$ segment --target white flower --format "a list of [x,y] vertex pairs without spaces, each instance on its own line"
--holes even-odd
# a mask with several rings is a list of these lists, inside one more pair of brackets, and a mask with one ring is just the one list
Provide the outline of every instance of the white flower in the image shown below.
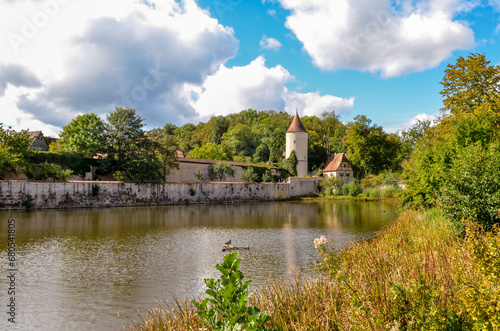
[[317,249],[321,247],[322,245],[326,245],[328,242],[328,241],[325,236],[322,235],[319,239],[317,237],[314,241],[315,247]]

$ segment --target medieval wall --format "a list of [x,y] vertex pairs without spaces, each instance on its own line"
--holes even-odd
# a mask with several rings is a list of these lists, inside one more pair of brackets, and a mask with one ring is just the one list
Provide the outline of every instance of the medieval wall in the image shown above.
[[160,205],[171,204],[233,202],[263,200],[277,200],[310,195],[317,193],[319,178],[290,178],[289,183],[180,183],[148,184],[88,182],[39,182],[17,181],[0,181],[0,210],[23,209],[29,208],[34,209],[67,208],[89,208],[142,205]]

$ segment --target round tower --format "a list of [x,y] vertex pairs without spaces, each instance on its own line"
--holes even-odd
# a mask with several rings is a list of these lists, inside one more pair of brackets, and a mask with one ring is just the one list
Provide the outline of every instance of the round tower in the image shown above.
[[298,161],[297,168],[297,176],[302,177],[306,176],[308,172],[308,134],[302,123],[297,112],[289,128],[286,133],[286,151],[285,155],[287,159],[293,150],[295,150],[296,156]]

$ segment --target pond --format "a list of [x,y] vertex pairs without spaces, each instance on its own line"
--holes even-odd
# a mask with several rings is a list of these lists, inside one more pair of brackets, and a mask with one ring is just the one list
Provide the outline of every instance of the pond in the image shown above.
[[[312,241],[324,234],[329,239],[329,248],[342,248],[353,242],[369,238],[397,217],[397,204],[390,202],[368,202],[312,200],[308,202],[265,202],[223,205],[189,205],[117,208],[86,210],[67,210],[0,213],[1,221],[0,237],[4,244],[7,238],[8,220],[15,219],[16,266],[16,327],[7,322],[5,311],[0,322],[0,329],[9,328],[20,330],[117,330],[137,319],[136,310],[144,311],[157,305],[158,300],[199,296],[205,291],[203,278],[220,276],[214,265],[222,261],[222,247],[230,238],[235,246],[250,246],[249,250],[238,251],[242,261],[241,268],[247,279],[252,279],[254,290],[271,276],[285,277],[299,269],[305,274],[315,274],[315,263],[319,258]],[[1,259],[3,273],[0,282],[3,311],[8,303],[6,294],[9,287],[7,250],[5,243]]]

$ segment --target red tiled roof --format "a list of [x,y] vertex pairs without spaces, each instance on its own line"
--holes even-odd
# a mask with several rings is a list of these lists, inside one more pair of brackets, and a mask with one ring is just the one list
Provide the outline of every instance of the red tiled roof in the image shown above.
[[294,117],[290,126],[287,131],[287,133],[290,132],[307,132],[297,112],[295,116],[296,117]]
[[330,156],[331,157],[327,160],[327,164],[326,166],[323,170],[323,172],[330,172],[337,171],[339,167],[342,162],[346,162],[350,163],[345,154],[343,153],[335,153],[334,155]]

